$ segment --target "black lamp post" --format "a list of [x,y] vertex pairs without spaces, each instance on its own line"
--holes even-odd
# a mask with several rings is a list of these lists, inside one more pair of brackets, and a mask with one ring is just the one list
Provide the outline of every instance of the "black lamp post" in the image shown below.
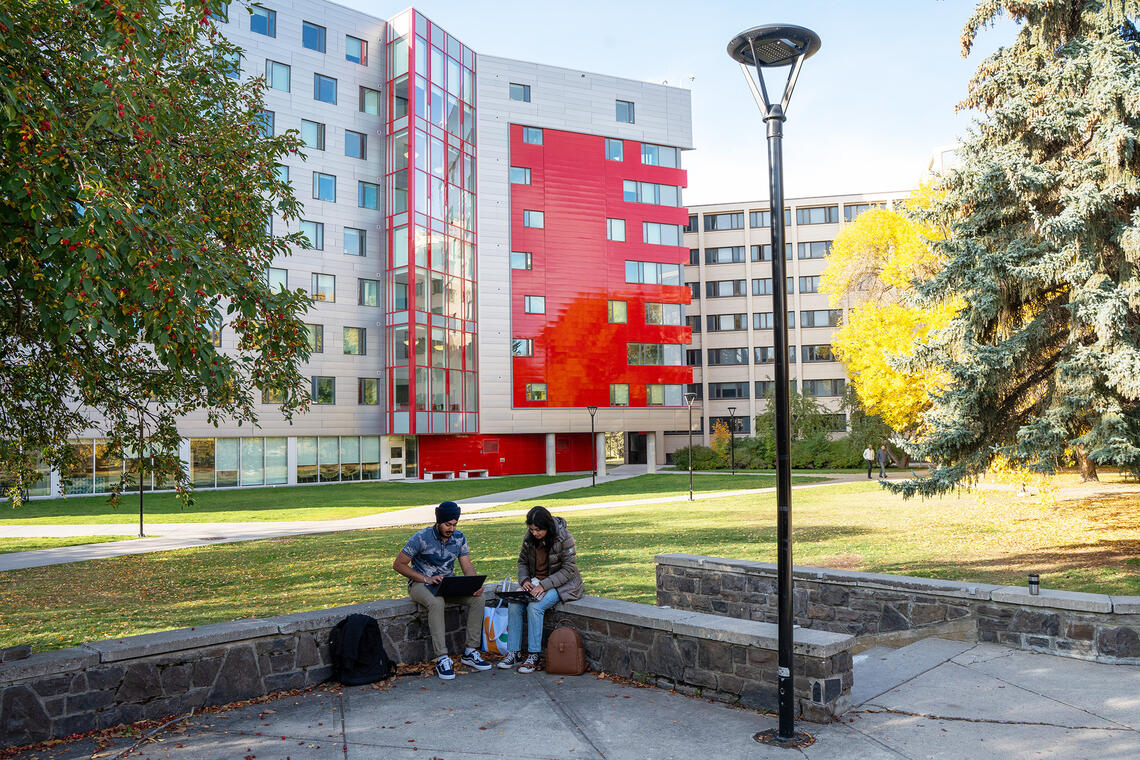
[[689,481],[689,500],[693,502],[693,468],[692,449],[693,445],[692,438],[692,406],[698,394],[690,392],[684,394],[684,398],[689,410],[689,421],[688,426],[689,440],[688,447]]
[[732,475],[735,475],[735,457],[734,452],[735,430],[735,407],[730,406],[728,409],[730,416],[730,463]]
[[595,422],[595,415],[598,409],[598,406],[589,406],[587,409],[590,415],[591,421],[591,437],[590,439],[592,455],[592,487],[596,485],[596,475],[597,471],[596,462],[597,458],[596,453]]
[[[757,741],[784,747],[806,746],[811,740],[807,734],[795,732],[795,698],[793,674],[793,601],[791,525],[790,416],[788,348],[785,281],[786,277],[782,144],[782,130],[786,110],[804,60],[817,52],[821,44],[819,36],[806,28],[790,25],[766,25],[743,31],[728,44],[728,55],[739,63],[767,126],[769,166],[771,243],[772,247],[775,384],[775,430],[777,459],[778,609],[778,678],[779,728],[754,735]],[[770,102],[762,69],[789,66],[783,93],[777,102]],[[755,81],[748,67],[756,68]]]

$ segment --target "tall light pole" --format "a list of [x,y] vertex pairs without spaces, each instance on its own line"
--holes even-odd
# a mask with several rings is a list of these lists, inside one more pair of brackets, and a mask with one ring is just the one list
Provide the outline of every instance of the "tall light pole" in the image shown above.
[[[728,46],[728,55],[739,63],[767,127],[769,166],[771,242],[772,248],[775,385],[775,430],[777,459],[778,611],[778,680],[779,728],[754,735],[757,741],[784,747],[806,746],[812,740],[807,734],[795,732],[795,705],[793,653],[793,585],[792,578],[789,368],[785,279],[786,275],[782,143],[785,114],[803,62],[820,48],[820,37],[808,29],[791,25],[766,25],[744,31],[731,40]],[[762,69],[788,66],[788,73],[782,94],[777,102],[770,101]],[[748,67],[755,67],[755,81]]]
[[689,433],[688,453],[689,477],[689,500],[693,502],[693,463],[692,450],[693,446],[692,435],[692,406],[698,394],[689,392],[684,394],[684,399],[688,407],[689,413],[688,433]]
[[590,415],[591,423],[591,437],[590,439],[592,455],[592,487],[596,486],[596,475],[597,471],[596,462],[597,459],[595,429],[595,415],[598,409],[598,406],[589,406],[587,409]]
[[735,429],[735,407],[731,406],[728,409],[730,416],[730,462],[732,475],[735,475],[735,458],[734,451]]

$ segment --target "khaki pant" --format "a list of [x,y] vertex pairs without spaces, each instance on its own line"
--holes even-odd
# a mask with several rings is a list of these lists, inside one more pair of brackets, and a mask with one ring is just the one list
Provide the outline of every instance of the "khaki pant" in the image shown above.
[[424,583],[412,582],[409,587],[409,595],[412,600],[427,609],[429,630],[436,659],[447,654],[445,638],[445,606],[447,602],[463,604],[466,608],[466,647],[477,649],[481,646],[484,609],[484,596],[447,597],[447,599],[433,595]]

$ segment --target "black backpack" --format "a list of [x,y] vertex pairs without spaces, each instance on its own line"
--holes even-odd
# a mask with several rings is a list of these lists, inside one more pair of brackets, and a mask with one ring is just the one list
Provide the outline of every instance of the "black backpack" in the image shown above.
[[337,624],[330,633],[330,647],[334,679],[345,685],[361,685],[387,679],[396,671],[396,666],[389,658],[383,646],[381,632],[377,621],[369,615],[352,614]]

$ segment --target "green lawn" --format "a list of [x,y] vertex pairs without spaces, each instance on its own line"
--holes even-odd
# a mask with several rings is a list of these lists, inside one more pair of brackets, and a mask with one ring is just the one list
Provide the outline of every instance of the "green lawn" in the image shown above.
[[[539,485],[581,477],[577,475],[521,476],[424,482],[373,482],[199,491],[194,494],[195,504],[185,510],[173,493],[148,493],[144,495],[144,517],[147,522],[242,522],[340,519]],[[126,494],[118,508],[114,510],[103,496],[89,496],[27,501],[16,510],[0,503],[0,525],[71,524],[121,524],[138,522],[138,494]]]
[[[245,617],[258,617],[404,595],[406,585],[389,567],[412,527],[349,532],[233,544],[0,573],[0,647],[29,642],[39,649],[60,648],[85,641]],[[1140,498],[1135,490],[1044,506],[1011,493],[988,493],[983,501],[969,494],[909,503],[882,491],[876,483],[858,483],[793,491],[794,552],[797,564],[1006,584],[1024,584],[1026,572],[1039,571],[1043,587],[1128,595],[1140,595]],[[773,493],[569,513],[565,516],[577,540],[584,579],[590,593],[650,603],[655,597],[655,553],[684,552],[769,561],[775,558],[775,499]],[[513,574],[524,526],[518,517],[463,523],[477,568],[494,580]]]
[[128,540],[134,536],[96,535],[90,536],[55,538],[0,538],[0,554],[58,548],[62,547]]

